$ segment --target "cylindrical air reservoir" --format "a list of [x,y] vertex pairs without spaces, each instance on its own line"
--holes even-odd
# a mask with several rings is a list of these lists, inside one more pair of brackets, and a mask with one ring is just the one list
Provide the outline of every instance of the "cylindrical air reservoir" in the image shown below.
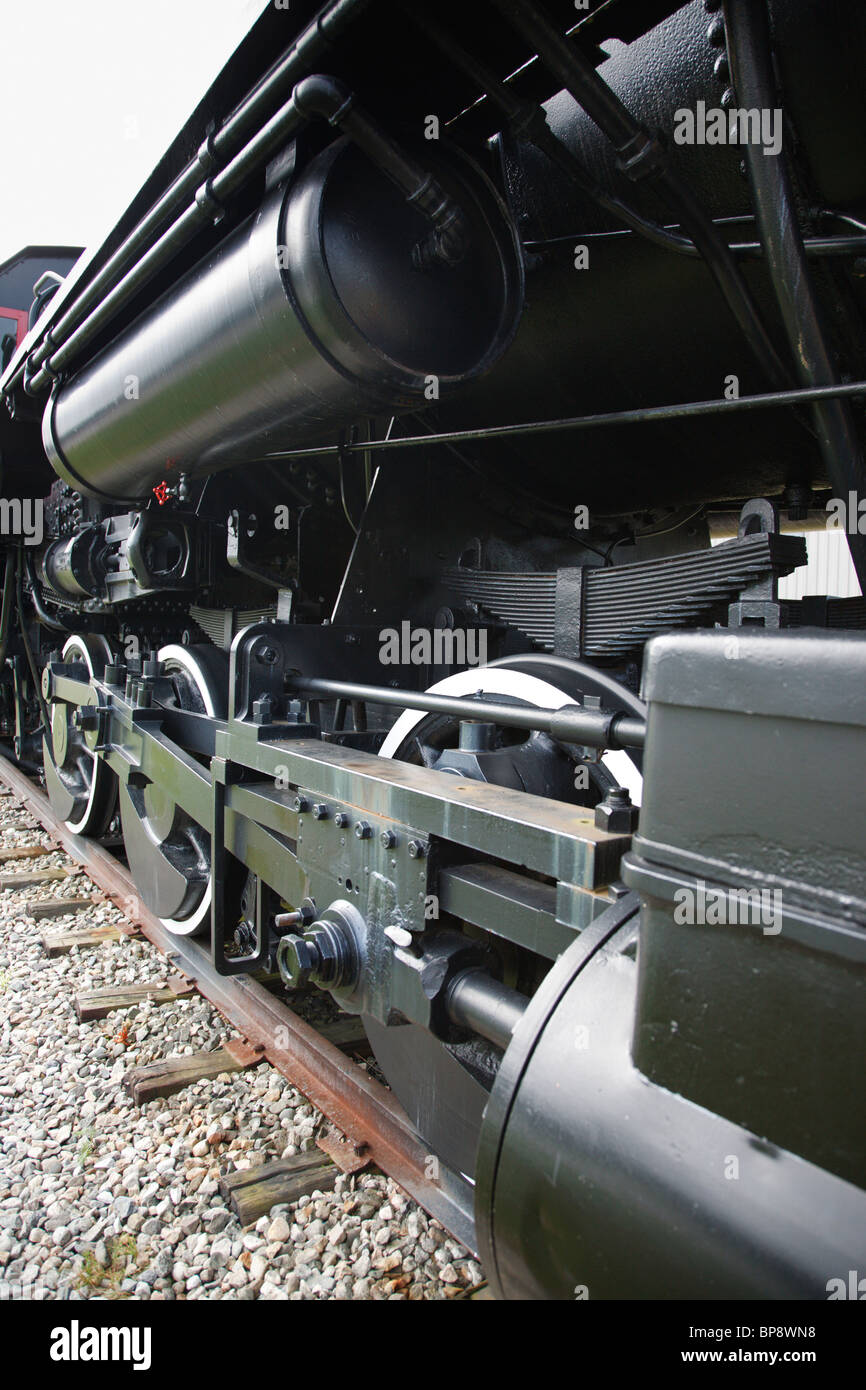
[[442,187],[462,207],[469,246],[460,264],[417,269],[412,250],[429,232],[429,222],[349,140],[340,138],[314,158],[295,180],[270,190],[258,212],[149,308],[90,363],[53,393],[42,425],[45,449],[57,473],[77,489],[102,499],[142,500],[160,480],[229,468],[311,441],[327,442],[348,424],[371,414],[417,410],[436,396],[477,377],[496,361],[513,336],[523,301],[523,263],[513,226],[490,182],[462,153],[425,152],[425,161]]

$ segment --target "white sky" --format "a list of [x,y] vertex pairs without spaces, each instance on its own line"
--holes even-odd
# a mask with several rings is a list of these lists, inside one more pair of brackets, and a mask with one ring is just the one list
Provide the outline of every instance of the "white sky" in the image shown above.
[[63,244],[87,246],[101,240],[134,195],[248,29],[263,10],[267,0],[0,0],[0,43],[2,47],[2,174],[0,178],[0,262],[27,244]]

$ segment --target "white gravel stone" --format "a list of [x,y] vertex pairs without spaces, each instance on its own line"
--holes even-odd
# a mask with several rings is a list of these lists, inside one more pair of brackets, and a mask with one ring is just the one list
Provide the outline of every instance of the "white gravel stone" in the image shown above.
[[269,1244],[277,1243],[283,1244],[289,1240],[291,1236],[291,1228],[283,1216],[279,1216],[270,1223],[267,1229],[266,1236]]
[[[127,1070],[174,1054],[220,1047],[233,1035],[231,1027],[198,995],[162,1007],[150,1002],[88,1023],[78,1023],[73,1000],[78,991],[165,978],[166,962],[147,942],[124,940],[47,959],[33,921],[23,916],[23,898],[79,897],[81,877],[0,894],[0,1301],[28,1282],[46,1298],[76,1301],[121,1295],[133,1299],[446,1299],[483,1281],[480,1265],[388,1179],[374,1172],[339,1178],[334,1192],[310,1192],[296,1202],[276,1206],[245,1233],[218,1193],[223,1175],[314,1148],[322,1116],[268,1064],[191,1086],[139,1109],[121,1088]],[[86,912],[53,919],[52,928],[80,931],[121,918],[113,904],[103,903]],[[14,804],[0,808],[0,847],[42,841],[41,829],[11,832],[8,825],[23,819]],[[70,862],[58,851],[33,862],[38,868]]]

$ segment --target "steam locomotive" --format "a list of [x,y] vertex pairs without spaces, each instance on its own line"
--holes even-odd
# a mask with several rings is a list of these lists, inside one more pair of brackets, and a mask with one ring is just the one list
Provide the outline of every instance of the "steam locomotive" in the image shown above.
[[841,514],[861,590],[866,564],[863,400],[866,395],[866,10],[852,0],[402,0],[300,0],[266,9],[106,240],[73,262],[69,248],[32,248],[0,271],[3,350],[0,735],[21,765],[41,768],[54,809],[82,836],[120,835],[142,899],[176,935],[201,935],[225,975],[271,968],[293,989],[322,990],[363,1020],[380,1068],[467,1208],[493,1291],[505,1298],[824,1298],[866,1255],[866,1138],[862,1078],[866,944],[864,599],[779,596],[779,579],[806,563],[805,530]]

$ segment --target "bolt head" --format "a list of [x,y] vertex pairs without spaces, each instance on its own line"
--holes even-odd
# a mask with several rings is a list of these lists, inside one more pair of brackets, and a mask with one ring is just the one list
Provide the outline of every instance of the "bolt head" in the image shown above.
[[296,812],[301,814],[309,810],[309,806],[310,804],[307,798],[301,795],[297,795],[294,799],[293,805]]
[[639,808],[633,805],[626,789],[617,787],[610,789],[604,800],[595,807],[594,820],[596,828],[615,834],[632,834],[638,828]]
[[325,803],[317,803],[313,805],[313,815],[316,820],[323,820],[328,818],[329,808]]
[[349,824],[350,819],[348,814],[344,811],[338,811],[334,817],[334,822],[337,827],[342,828],[346,828]]
[[252,710],[253,721],[258,724],[264,724],[270,722],[273,714],[273,701],[270,695],[266,694],[253,701]]
[[307,984],[318,963],[318,953],[315,947],[301,936],[293,934],[281,938],[277,950],[277,962],[281,978],[286,985],[293,988],[300,988]]
[[380,843],[385,849],[393,847],[396,843],[396,836],[392,830],[388,829],[385,829],[380,832]]
[[369,838],[372,832],[369,824],[364,821],[359,821],[355,827],[355,834],[357,838],[363,840]]
[[408,842],[407,849],[409,856],[414,859],[423,858],[426,853],[426,846],[423,842],[413,839]]

